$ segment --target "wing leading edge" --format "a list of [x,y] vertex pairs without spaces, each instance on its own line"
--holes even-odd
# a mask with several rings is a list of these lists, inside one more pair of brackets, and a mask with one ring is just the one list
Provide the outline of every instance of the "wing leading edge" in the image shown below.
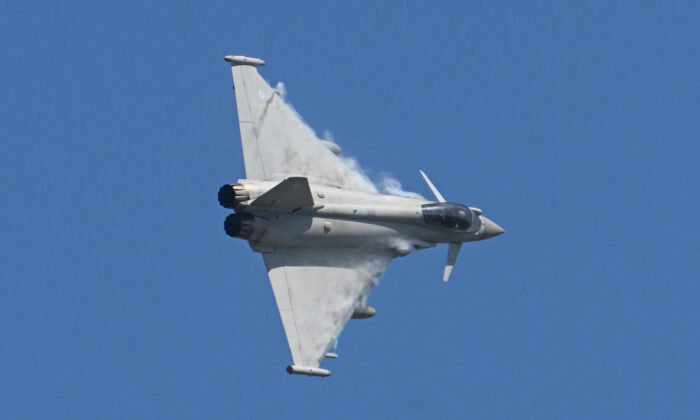
[[242,56],[241,60],[226,60],[231,62],[246,175],[248,179],[268,180],[275,181],[291,176],[305,176],[343,187],[366,191],[377,191],[372,184],[329,149],[301,119],[298,115],[283,99],[279,90],[271,87],[259,74],[256,68],[263,60],[247,63]]
[[[273,253],[263,253],[264,259],[291,353],[294,364],[288,372],[314,375],[313,370],[318,368],[327,351],[335,342],[342,329],[351,316],[356,306],[364,301],[370,291],[391,260],[388,256],[372,255],[362,250],[344,249],[308,249],[304,250],[283,250]],[[316,372],[328,372],[321,369]]]

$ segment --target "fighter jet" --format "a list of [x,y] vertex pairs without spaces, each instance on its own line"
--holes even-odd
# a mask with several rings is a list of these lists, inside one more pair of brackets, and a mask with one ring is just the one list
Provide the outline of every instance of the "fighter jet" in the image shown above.
[[253,252],[262,253],[293,361],[286,369],[289,374],[328,377],[332,372],[319,366],[325,358],[338,356],[329,352],[345,324],[351,319],[371,318],[377,311],[366,303],[367,296],[392,259],[440,244],[448,244],[443,280],[449,280],[462,243],[487,239],[505,233],[501,227],[484,216],[480,209],[446,201],[426,175],[419,171],[437,200],[383,194],[341,157],[342,150],[337,144],[318,138],[285,101],[280,91],[270,86],[259,74],[257,68],[266,64],[262,59],[227,55],[225,59],[231,65],[246,177],[233,184],[223,185],[217,194],[222,207],[236,211],[225,218],[224,229],[229,236],[247,240]]

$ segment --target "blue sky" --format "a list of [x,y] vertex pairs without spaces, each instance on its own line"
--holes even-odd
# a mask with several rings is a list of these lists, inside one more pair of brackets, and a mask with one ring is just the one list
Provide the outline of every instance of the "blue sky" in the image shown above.
[[[697,418],[700,414],[699,240],[699,9],[696,2],[534,2],[451,3],[349,2],[334,6],[319,2],[106,3],[98,2],[0,4],[1,109],[0,176],[0,418]],[[449,284],[440,282],[446,249],[439,247],[394,261],[368,299],[379,312],[372,320],[351,322],[340,337],[339,359],[325,362],[334,375],[326,379],[288,376],[283,369],[291,360],[261,257],[222,231],[227,212],[216,203],[218,186],[244,176],[230,75],[222,56],[233,53],[262,57],[269,63],[260,72],[271,82],[284,81],[293,106],[318,133],[328,128],[338,143],[374,177],[389,171],[408,189],[430,196],[417,170],[424,169],[446,198],[479,207],[509,232],[501,238],[465,245]]]

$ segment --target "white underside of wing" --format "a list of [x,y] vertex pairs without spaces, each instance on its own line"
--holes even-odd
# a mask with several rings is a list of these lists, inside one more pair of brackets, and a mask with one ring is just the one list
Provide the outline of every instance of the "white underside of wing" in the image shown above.
[[237,65],[232,67],[246,175],[248,179],[268,180],[273,181],[282,179],[292,175],[321,179],[331,184],[352,189],[375,192],[374,185],[344,160],[334,154],[301,119],[295,111],[286,103],[277,90],[270,87],[253,66]]
[[336,339],[358,304],[362,303],[390,261],[390,257],[372,255],[363,250],[341,249],[318,249],[290,250],[263,254],[268,273],[292,356],[295,365],[315,368],[319,366],[328,349],[334,344]]

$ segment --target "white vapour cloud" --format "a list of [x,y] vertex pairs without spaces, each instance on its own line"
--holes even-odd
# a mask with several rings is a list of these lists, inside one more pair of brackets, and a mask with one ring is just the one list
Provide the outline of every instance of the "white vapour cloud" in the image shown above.
[[329,141],[334,142],[334,136],[332,132],[330,130],[326,129],[323,131],[323,135],[322,139],[325,140]]
[[[368,172],[359,163],[354,157],[341,154],[339,157],[351,171],[355,172],[352,176],[359,176],[360,180],[357,180],[365,184],[365,188],[378,192],[405,197],[422,197],[414,192],[403,190],[400,182],[389,173],[385,171],[379,171],[379,180],[373,181]],[[317,138],[320,137],[316,133],[296,110],[288,99],[286,85],[280,81],[275,86],[274,90],[284,102]],[[332,142],[336,142],[333,134],[330,130],[325,129],[320,138]]]
[[286,100],[287,91],[286,88],[285,84],[283,82],[279,81],[275,87],[274,90],[276,93],[280,95],[281,99],[285,101],[291,108],[291,104],[289,104]]
[[[350,312],[342,311],[335,311],[333,314],[333,321],[329,330],[326,331],[336,338],[333,342],[323,353],[330,349],[337,351],[339,344],[339,340],[344,326],[348,321],[356,307],[366,303],[367,296],[372,288],[378,284],[378,279],[384,272],[391,259],[389,255],[379,255],[373,254],[371,258],[363,257],[351,264],[357,271],[357,280],[351,281],[348,285],[358,289],[351,290],[347,289],[334,296],[342,296],[344,300],[336,302],[338,306],[344,308],[352,308]],[[368,284],[360,281],[369,278]]]
[[374,182],[370,178],[366,173],[359,163],[355,158],[348,156],[341,155],[340,157],[345,163],[349,168],[357,173],[373,188],[375,192],[379,192],[379,190]]
[[[361,174],[364,179],[374,187],[377,192],[404,197],[416,197],[421,198],[420,194],[414,192],[403,190],[400,182],[388,172],[384,171],[379,172],[379,181],[373,181],[366,171],[362,167],[355,158],[348,156],[341,156],[345,163],[353,170]],[[334,134],[329,130],[325,128],[322,139],[334,142]]]
[[383,193],[405,197],[414,197],[419,198],[422,196],[417,193],[403,190],[400,181],[399,181],[388,173],[386,172],[380,172],[380,179],[378,183],[380,189]]

